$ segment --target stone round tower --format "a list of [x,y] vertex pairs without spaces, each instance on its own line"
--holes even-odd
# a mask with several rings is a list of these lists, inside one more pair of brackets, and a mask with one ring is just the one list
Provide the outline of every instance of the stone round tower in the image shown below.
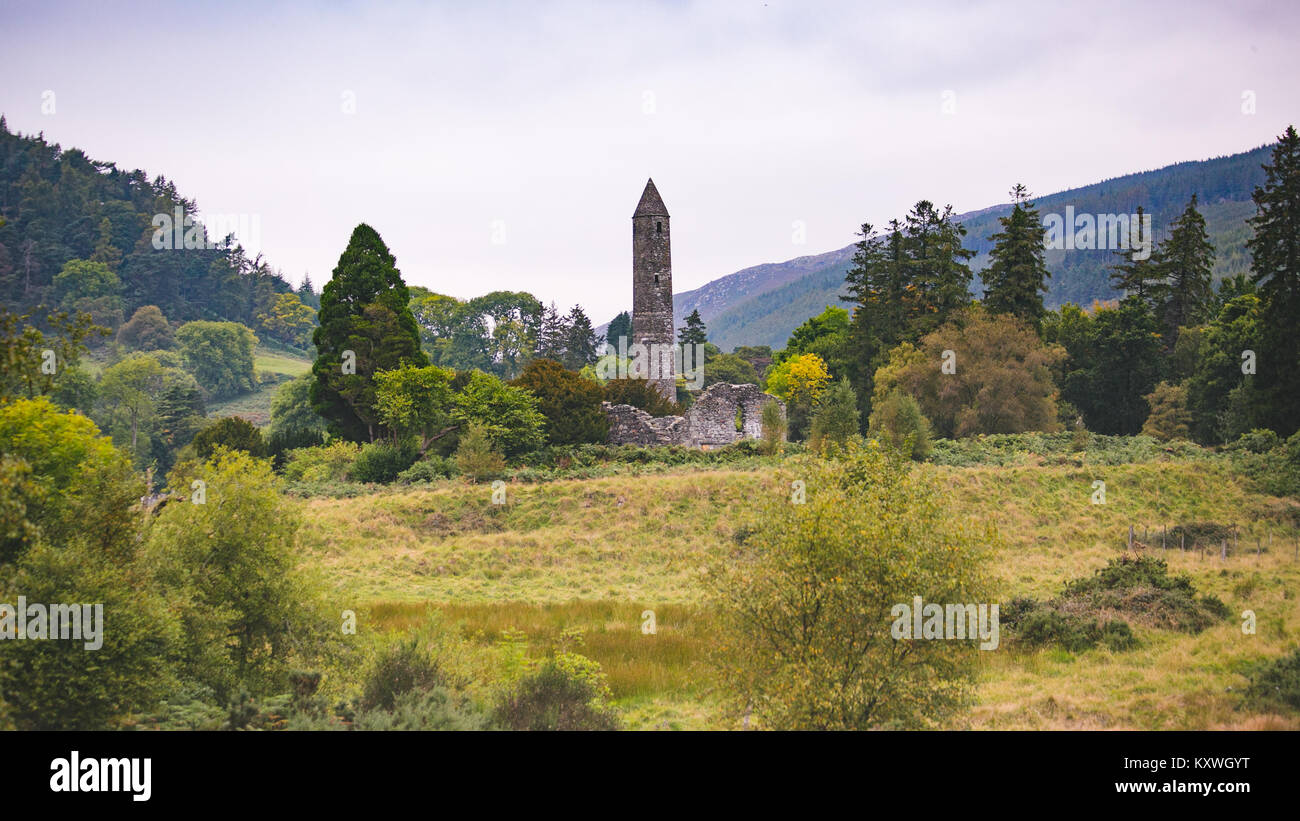
[[633,216],[633,342],[645,345],[651,370],[649,375],[661,394],[671,401],[676,401],[676,377],[673,350],[674,341],[673,302],[669,215],[652,179],[647,183]]

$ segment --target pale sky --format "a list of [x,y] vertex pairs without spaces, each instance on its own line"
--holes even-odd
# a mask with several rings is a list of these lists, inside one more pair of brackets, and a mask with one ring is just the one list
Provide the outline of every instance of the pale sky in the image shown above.
[[[580,302],[598,324],[631,304],[631,214],[647,178],[653,177],[672,216],[674,286],[682,292],[747,266],[832,250],[852,242],[861,222],[884,223],[924,197],[968,211],[1003,202],[1017,180],[1039,195],[1176,162],[1234,153],[1271,141],[1290,123],[1300,124],[1300,11],[1295,3],[904,3],[576,3],[325,3],[223,2],[195,11],[196,4],[0,2],[0,107],[11,130],[33,133],[125,168],[166,175],[205,212],[256,216],[262,252],[289,280],[324,284],[358,221],[375,226],[392,250],[407,283],[466,298],[499,289],[526,290],[563,308]],[[1243,94],[1250,93],[1255,113],[1243,113]]]

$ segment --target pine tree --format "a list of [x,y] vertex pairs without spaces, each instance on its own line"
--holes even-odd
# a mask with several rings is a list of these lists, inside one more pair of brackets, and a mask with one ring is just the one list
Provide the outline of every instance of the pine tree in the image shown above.
[[1039,215],[1023,185],[1017,184],[1011,191],[1015,203],[1010,215],[999,220],[1003,230],[989,237],[994,245],[990,252],[990,264],[981,275],[986,287],[984,305],[991,313],[1006,313],[1022,318],[1038,328],[1044,312],[1042,294],[1047,292],[1046,280],[1050,275],[1044,261],[1043,229]]
[[[1159,288],[1158,281],[1161,276],[1155,265],[1151,255],[1143,259],[1137,259],[1134,251],[1122,250],[1118,252],[1123,261],[1113,266],[1110,278],[1113,287],[1122,292],[1124,296],[1133,296],[1149,305]],[[1144,222],[1144,207],[1138,206],[1136,223],[1131,229],[1130,247],[1139,247],[1143,241],[1142,233]],[[1152,242],[1152,237],[1147,237],[1145,241]]]
[[607,342],[617,350],[620,338],[628,340],[626,344],[630,345],[632,341],[632,327],[630,312],[624,311],[614,318],[610,323],[607,329],[606,338]]
[[535,356],[560,362],[565,362],[567,339],[570,330],[563,317],[559,316],[554,301],[548,307],[544,308],[536,339]]
[[1257,285],[1262,302],[1262,316],[1266,336],[1259,366],[1260,389],[1265,398],[1264,417],[1279,435],[1288,436],[1300,428],[1300,345],[1300,225],[1300,138],[1293,125],[1288,127],[1273,150],[1270,165],[1265,165],[1265,184],[1253,192],[1257,214],[1249,220],[1255,235],[1247,244],[1252,257],[1252,278]]
[[1183,213],[1171,226],[1171,234],[1153,255],[1154,267],[1163,284],[1157,291],[1162,298],[1157,313],[1165,329],[1165,348],[1171,351],[1180,328],[1199,324],[1208,319],[1213,300],[1212,274],[1216,250],[1208,239],[1205,221],[1197,208],[1197,197],[1194,193]]
[[[373,373],[405,364],[428,365],[427,358],[421,349],[418,328],[409,307],[409,293],[392,256],[379,234],[367,224],[357,225],[329,281],[322,290],[319,326],[312,337],[319,353],[312,370],[315,377],[311,392],[312,405],[338,432],[348,439],[374,441],[379,432],[374,403]],[[350,351],[355,373],[344,372],[345,351]]]
[[566,331],[564,358],[563,363],[572,370],[579,370],[583,367],[596,361],[602,340],[595,334],[591,322],[581,307],[576,304],[565,319]]
[[961,245],[966,230],[954,222],[951,205],[939,210],[930,201],[919,201],[903,222],[893,220],[886,235],[875,235],[871,224],[863,224],[852,267],[846,274],[847,295],[842,298],[854,305],[849,334],[853,355],[848,364],[848,376],[859,397],[859,408],[863,418],[869,417],[874,374],[887,352],[903,341],[914,342],[946,321],[950,314],[970,303],[969,288],[973,275],[967,263],[974,253]]
[[678,341],[681,346],[694,345],[703,346],[707,341],[707,329],[696,308],[685,320],[685,325],[679,329]]
[[316,292],[309,273],[304,275],[303,281],[296,292],[301,302],[314,310],[320,310],[320,295]]

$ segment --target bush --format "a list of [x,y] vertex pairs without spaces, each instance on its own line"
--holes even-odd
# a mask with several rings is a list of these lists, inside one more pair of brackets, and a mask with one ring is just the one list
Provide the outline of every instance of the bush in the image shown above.
[[1279,443],[1277,436],[1270,431],[1255,430],[1243,435],[1227,449],[1231,452],[1235,469],[1243,473],[1263,492],[1281,496],[1300,496],[1300,432],[1295,433],[1284,443]]
[[286,479],[303,482],[319,482],[340,481],[346,479],[355,459],[360,451],[360,447],[354,443],[338,440],[326,445],[292,450],[288,452],[283,472]]
[[572,653],[558,653],[543,663],[535,672],[525,675],[500,703],[494,713],[494,721],[505,729],[516,730],[617,730],[621,726],[616,712],[609,702],[610,692],[599,664],[583,656]]
[[357,482],[387,484],[393,482],[404,471],[411,467],[419,456],[417,445],[412,438],[395,444],[384,442],[375,442],[364,445],[353,462],[349,474],[351,479]]
[[1146,557],[1122,557],[1111,561],[1092,576],[1067,582],[1059,596],[1048,602],[1037,602],[1031,599],[1015,598],[1000,612],[1001,622],[1015,639],[1031,645],[1057,644],[1075,653],[1101,643],[1117,651],[1130,649],[1138,644],[1127,621],[1109,616],[1117,612],[1154,627],[1196,633],[1227,618],[1229,614],[1228,607],[1215,597],[1197,597],[1190,578],[1184,575],[1170,576],[1165,560]]
[[1250,674],[1250,683],[1245,693],[1245,704],[1249,707],[1262,711],[1300,711],[1300,649],[1295,649],[1290,654],[1256,666]]
[[680,415],[685,412],[679,403],[666,399],[650,381],[645,379],[624,378],[608,380],[604,386],[604,400],[614,404],[623,404],[632,406],[645,411],[654,417]]
[[1280,446],[1282,441],[1275,431],[1265,429],[1255,429],[1243,434],[1237,440],[1224,446],[1224,451],[1242,451],[1257,454],[1263,454]]
[[322,443],[322,435],[320,431],[316,430],[297,428],[275,430],[274,428],[266,439],[266,451],[273,461],[273,467],[278,470],[282,470],[289,457],[289,452],[297,449],[313,447]]
[[493,449],[487,433],[483,428],[477,425],[472,425],[461,437],[456,453],[456,464],[460,473],[476,481],[483,481],[501,476],[505,469],[504,457]]
[[394,710],[400,696],[413,692],[421,692],[446,683],[428,646],[417,636],[400,641],[382,650],[365,679],[359,705],[362,710]]
[[859,422],[860,418],[856,395],[847,379],[840,379],[831,384],[822,394],[817,404],[817,408],[812,420],[809,441],[810,446],[816,449],[827,443],[842,446],[852,437],[859,435]]
[[435,686],[425,690],[413,690],[397,695],[391,710],[373,710],[356,714],[352,729],[364,731],[446,731],[490,729],[490,716],[477,708],[468,697],[442,686]]
[[998,539],[993,531],[968,525],[943,505],[944,496],[933,479],[881,447],[856,447],[852,442],[836,460],[801,459],[792,475],[806,482],[806,502],[792,505],[783,493],[758,500],[746,541],[714,559],[707,581],[722,649],[717,659],[734,715],[751,709],[762,726],[773,729],[860,729],[885,726],[904,728],[935,726],[967,701],[979,651],[974,642],[913,641],[900,653],[900,641],[880,627],[895,621],[894,605],[920,595],[933,602],[988,602],[988,553]]
[[233,416],[219,419],[198,432],[192,441],[192,445],[197,456],[205,460],[211,457],[218,446],[223,446],[231,450],[244,452],[259,458],[267,456],[266,444],[259,429],[242,418]]
[[779,452],[785,440],[787,429],[787,424],[780,406],[774,399],[764,404],[761,414],[762,435],[761,440],[761,452],[765,455],[772,455]]
[[917,401],[909,395],[896,392],[890,394],[874,408],[869,420],[869,435],[880,439],[896,450],[916,460],[924,460],[929,454],[932,447],[930,423],[923,414]]
[[546,437],[549,444],[558,445],[588,442],[596,443],[605,441],[608,433],[608,421],[601,405],[603,394],[601,385],[567,369],[557,361],[539,358],[531,361],[518,378],[509,384],[530,391],[538,400],[538,409],[546,419]]
[[413,484],[434,481],[438,479],[449,478],[455,476],[457,472],[456,464],[452,459],[435,455],[428,455],[397,475],[397,481],[406,484]]

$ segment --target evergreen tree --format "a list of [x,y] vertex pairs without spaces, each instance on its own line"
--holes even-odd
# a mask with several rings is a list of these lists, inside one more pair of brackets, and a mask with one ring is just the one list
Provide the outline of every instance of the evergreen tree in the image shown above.
[[[1112,286],[1126,296],[1133,296],[1149,305],[1159,288],[1158,282],[1161,274],[1154,263],[1153,254],[1141,259],[1135,258],[1136,251],[1122,250],[1118,252],[1123,261],[1113,266],[1110,277]],[[1143,206],[1138,206],[1136,224],[1131,228],[1130,247],[1140,247],[1143,241],[1144,211]],[[1147,237],[1145,241],[1152,242],[1152,237]]]
[[[409,307],[409,293],[392,256],[379,234],[365,223],[355,228],[348,244],[321,295],[320,324],[312,337],[319,353],[312,370],[315,377],[311,394],[312,404],[339,434],[354,441],[375,439],[378,433],[374,408],[373,373],[407,363],[422,366],[429,363],[421,349],[418,328]],[[355,373],[344,373],[344,351],[352,351]]]
[[681,346],[692,345],[704,345],[707,341],[707,329],[696,308],[685,320],[685,325],[679,329],[678,342]]
[[1155,270],[1163,281],[1163,286],[1159,291],[1163,298],[1157,313],[1165,329],[1165,345],[1167,350],[1172,350],[1180,327],[1197,325],[1206,320],[1213,301],[1212,276],[1215,254],[1214,246],[1209,242],[1204,219],[1197,208],[1197,197],[1194,193],[1185,210],[1173,224],[1170,236],[1153,255]]
[[1017,184],[1011,191],[1015,204],[1010,215],[999,220],[1003,230],[989,237],[994,245],[990,252],[990,264],[982,274],[985,290],[984,304],[991,313],[1007,313],[1022,318],[1038,328],[1044,312],[1042,294],[1047,292],[1046,279],[1050,277],[1044,261],[1043,230],[1040,217],[1023,185]]
[[617,350],[620,338],[626,339],[629,346],[632,341],[632,325],[630,312],[624,311],[614,318],[610,323],[607,329],[606,338],[607,342]]
[[544,308],[537,336],[537,342],[535,350],[535,357],[543,359],[549,359],[560,362],[564,361],[569,330],[564,317],[559,316],[554,301],[548,307]]
[[320,295],[315,290],[309,274],[305,274],[303,281],[297,290],[298,295],[303,304],[317,311],[320,309]]
[[577,370],[596,361],[602,341],[594,332],[591,322],[581,307],[576,304],[565,319],[566,330],[564,359],[562,364],[573,370]]
[[1293,125],[1288,127],[1273,150],[1270,165],[1264,166],[1266,182],[1252,194],[1258,211],[1250,221],[1255,236],[1247,243],[1252,259],[1252,277],[1258,288],[1262,303],[1262,315],[1266,338],[1261,346],[1260,387],[1265,399],[1264,418],[1279,435],[1288,436],[1300,428],[1300,347],[1300,246],[1300,138]]
[[846,301],[854,305],[849,331],[850,358],[845,369],[858,396],[861,418],[869,418],[874,372],[890,350],[903,341],[914,342],[944,323],[952,313],[970,303],[969,288],[973,275],[967,263],[975,253],[963,247],[964,228],[954,222],[951,205],[939,210],[929,201],[920,200],[903,222],[891,221],[886,235],[875,235],[871,224],[863,224],[852,267],[846,274]]

